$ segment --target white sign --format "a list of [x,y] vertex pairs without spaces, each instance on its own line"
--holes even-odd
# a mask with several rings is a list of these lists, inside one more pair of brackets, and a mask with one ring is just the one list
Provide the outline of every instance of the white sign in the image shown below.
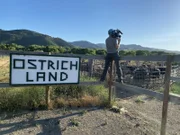
[[34,84],[32,85],[45,84],[50,84],[48,85],[55,84],[77,84],[79,83],[80,73],[79,75],[80,69],[80,58],[78,57],[59,56],[47,55],[26,54],[10,54],[10,84],[13,85],[27,85]]

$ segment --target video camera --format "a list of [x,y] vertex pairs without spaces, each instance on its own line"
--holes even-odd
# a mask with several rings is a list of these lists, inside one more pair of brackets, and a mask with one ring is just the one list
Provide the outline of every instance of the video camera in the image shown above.
[[121,38],[121,36],[123,33],[118,29],[115,30],[114,29],[111,35],[111,37],[116,38]]

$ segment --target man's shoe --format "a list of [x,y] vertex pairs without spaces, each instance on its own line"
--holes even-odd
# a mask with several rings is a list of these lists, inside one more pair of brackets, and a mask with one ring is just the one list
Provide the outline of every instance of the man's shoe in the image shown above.
[[118,83],[125,84],[123,83],[125,82],[121,81]]
[[122,84],[124,84],[123,80],[116,79],[116,81]]

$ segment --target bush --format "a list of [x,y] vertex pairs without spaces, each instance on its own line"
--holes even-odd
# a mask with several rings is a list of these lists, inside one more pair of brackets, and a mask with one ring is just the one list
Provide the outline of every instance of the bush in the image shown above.
[[43,87],[27,87],[25,88],[2,88],[0,91],[0,111],[6,110],[7,111],[11,111],[23,109],[29,109],[41,107],[43,103],[42,101],[45,100],[45,92]]
[[[52,86],[51,93],[51,99],[52,107],[68,107],[66,106],[72,107],[76,107],[99,106],[103,106],[107,104],[108,102],[108,89],[107,89],[102,85],[87,86],[69,85],[62,85],[58,86]],[[24,87],[8,88],[4,88],[0,89],[0,111],[15,111],[25,109],[44,109],[46,108],[45,95],[45,87],[39,87],[33,86],[35,87]]]
[[72,107],[91,106],[103,106],[107,104],[108,102],[108,90],[101,85],[87,86],[78,86],[74,85],[70,86],[66,85],[68,86],[62,86],[54,87],[53,90],[53,101],[55,101],[54,104],[55,107],[74,106]]
[[175,82],[177,83],[174,83],[171,87],[170,91],[175,94],[180,94],[180,82]]

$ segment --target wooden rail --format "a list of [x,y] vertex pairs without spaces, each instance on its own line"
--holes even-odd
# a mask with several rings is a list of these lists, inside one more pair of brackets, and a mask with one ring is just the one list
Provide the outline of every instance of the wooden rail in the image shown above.
[[[85,85],[98,85],[103,84],[101,82],[93,81],[91,82],[81,82],[78,84],[73,84],[76,85],[83,86],[83,85],[87,86]],[[12,86],[8,83],[0,83],[0,88],[4,88],[15,87],[27,87],[25,86]],[[46,86],[44,85],[37,85],[40,86]],[[59,85],[61,85],[60,83]],[[57,85],[56,84],[56,86],[57,86]]]
[[[143,88],[138,87],[133,85],[121,84],[117,82],[114,82],[115,87],[119,89],[119,90],[124,89],[122,90],[130,91],[135,93],[147,95],[151,97],[153,97],[161,101],[163,101],[163,93],[158,92]],[[180,95],[173,94],[169,94],[169,101],[173,103],[178,104],[180,103]]]
[[180,82],[180,77],[171,77],[170,79],[177,82]]
[[[166,61],[168,56],[170,55],[162,55],[161,57],[161,55],[157,57],[158,56],[151,55],[153,56],[122,56],[121,55],[120,60],[124,60],[131,61],[131,60],[138,61]],[[64,54],[56,53],[52,53],[52,55],[69,56],[78,56],[84,59],[98,59],[102,60],[106,57],[103,55],[89,55],[73,54]],[[47,52],[37,52],[21,51],[10,51],[0,50],[0,55],[9,55],[11,53],[29,54],[40,54],[44,55],[42,54],[46,55],[49,53]],[[180,55],[173,55],[173,60],[171,61],[176,62],[180,62]]]

